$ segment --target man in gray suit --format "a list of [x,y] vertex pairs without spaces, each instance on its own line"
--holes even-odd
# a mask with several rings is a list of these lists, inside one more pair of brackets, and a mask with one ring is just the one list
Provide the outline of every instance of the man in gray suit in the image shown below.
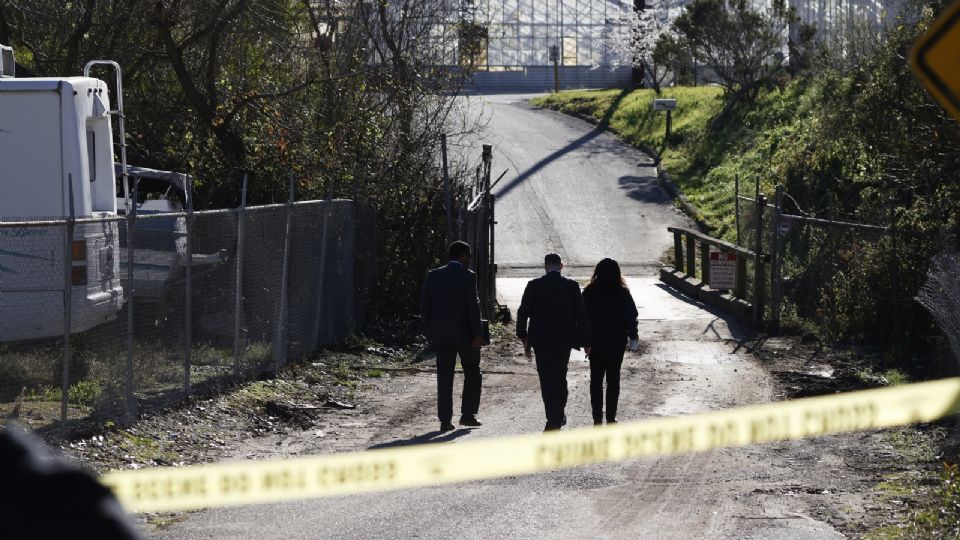
[[526,356],[530,359],[530,348],[534,351],[546,416],[545,431],[559,430],[566,422],[565,410],[568,394],[566,375],[571,349],[583,347],[589,356],[591,340],[589,321],[578,282],[561,276],[563,265],[559,254],[551,253],[545,256],[545,275],[527,283],[517,314],[516,334],[523,342]]
[[463,426],[479,427],[482,423],[476,419],[480,400],[482,376],[480,369],[480,349],[483,344],[480,305],[477,292],[476,275],[468,267],[472,252],[469,244],[456,240],[448,249],[449,260],[448,265],[428,271],[424,284],[421,301],[420,312],[427,329],[427,336],[434,345],[437,353],[437,401],[438,417],[441,424],[440,431],[449,431],[455,429],[452,423],[452,397],[456,360],[458,353],[464,374],[464,383],[459,424]]

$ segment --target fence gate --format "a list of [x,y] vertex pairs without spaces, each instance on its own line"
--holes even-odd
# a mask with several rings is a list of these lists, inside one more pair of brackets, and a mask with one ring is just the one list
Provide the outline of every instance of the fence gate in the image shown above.
[[472,268],[477,274],[477,284],[483,318],[494,319],[496,307],[496,287],[495,238],[494,234],[495,216],[494,210],[495,198],[491,192],[492,146],[484,144],[482,154],[482,162],[477,171],[477,176],[472,188],[468,193],[468,198],[460,208],[458,238],[470,244],[473,249]]

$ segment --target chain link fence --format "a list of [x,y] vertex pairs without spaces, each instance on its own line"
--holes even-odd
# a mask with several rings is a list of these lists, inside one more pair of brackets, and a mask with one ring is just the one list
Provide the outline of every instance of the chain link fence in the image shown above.
[[[764,307],[764,319],[777,329],[785,318],[795,325],[802,319],[829,322],[829,327],[841,332],[866,326],[869,320],[882,315],[889,320],[889,329],[896,329],[898,309],[887,292],[898,287],[897,247],[893,229],[888,226],[857,222],[852,218],[836,215],[828,209],[818,215],[809,214],[800,209],[787,192],[780,188],[769,199],[755,186],[749,186],[749,194],[737,183],[736,241],[741,246],[763,254],[761,259],[766,267],[759,275],[762,282],[756,293]],[[757,277],[751,261],[748,275]]]
[[367,272],[355,283],[356,262],[372,259],[356,246],[357,230],[372,250],[371,227],[359,226],[353,201],[330,200],[208,211],[147,214],[141,216],[0,222],[0,414],[36,430],[67,434],[95,424],[128,422],[145,409],[171,405],[197,391],[235,379],[277,370],[288,362],[345,338],[354,329],[358,298],[366,298]]
[[744,299],[756,306],[760,306],[758,315],[763,318],[763,310],[768,304],[771,297],[770,266],[769,254],[773,241],[772,225],[774,221],[774,208],[768,202],[765,196],[755,186],[743,187],[738,180],[736,184],[735,205],[735,244],[759,254],[759,266],[756,258],[746,258],[746,267],[745,278],[747,282],[743,288],[746,294]]

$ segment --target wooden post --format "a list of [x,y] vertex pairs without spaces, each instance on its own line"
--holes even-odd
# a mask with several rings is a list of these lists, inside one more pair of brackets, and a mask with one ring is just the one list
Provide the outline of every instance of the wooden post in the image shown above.
[[666,112],[666,128],[665,143],[669,142],[669,139],[671,135],[672,119],[671,115],[672,111],[668,109]]
[[745,299],[747,294],[747,287],[746,283],[747,279],[747,259],[743,254],[737,253],[736,280],[736,287],[735,296],[741,299]]
[[696,277],[696,262],[695,241],[695,237],[691,235],[687,235],[686,260],[687,269],[686,274],[691,277]]
[[560,89],[559,80],[559,63],[555,58],[554,63],[554,81],[555,93],[559,93]]
[[682,271],[684,270],[683,252],[683,244],[681,234],[679,231],[674,231],[675,266],[677,270]]
[[701,280],[704,284],[709,285],[710,279],[710,244],[701,240],[700,245],[701,272],[702,276]]

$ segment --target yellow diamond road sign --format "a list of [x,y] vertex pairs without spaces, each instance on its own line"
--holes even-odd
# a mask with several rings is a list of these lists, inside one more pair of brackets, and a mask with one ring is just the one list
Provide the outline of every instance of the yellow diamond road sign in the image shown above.
[[911,55],[911,67],[933,97],[956,119],[960,122],[960,0],[946,10],[934,23],[931,27],[914,45]]

